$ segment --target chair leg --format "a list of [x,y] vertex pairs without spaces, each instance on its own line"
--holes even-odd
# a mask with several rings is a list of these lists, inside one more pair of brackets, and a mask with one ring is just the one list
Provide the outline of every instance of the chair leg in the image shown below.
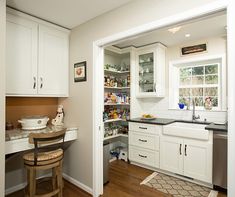
[[57,182],[59,190],[59,195],[57,196],[62,197],[63,197],[63,187],[62,172],[62,161],[60,161],[60,164],[57,169]]
[[36,193],[36,170],[34,168],[31,168],[28,170],[29,176],[28,175],[29,180],[29,184],[28,182],[29,186],[29,197],[34,197]]
[[55,166],[52,170],[52,184],[53,190],[54,190],[59,187],[56,186],[57,184],[56,185],[58,177],[56,172],[56,168]]

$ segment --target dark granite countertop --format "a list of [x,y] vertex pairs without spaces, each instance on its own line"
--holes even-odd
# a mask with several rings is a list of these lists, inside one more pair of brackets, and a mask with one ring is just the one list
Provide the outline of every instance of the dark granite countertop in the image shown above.
[[220,131],[227,132],[227,124],[221,124],[223,125],[219,124],[212,123],[210,124],[209,125],[205,127],[205,129],[210,130],[216,131]]
[[135,118],[127,120],[130,122],[145,123],[150,124],[167,125],[176,122],[182,122],[191,123],[200,124],[204,124],[208,125],[204,128],[208,130],[220,131],[227,132],[227,126],[226,124],[220,125],[222,124],[217,124],[209,122],[199,121],[182,120],[171,119],[159,118],[158,118],[151,120],[147,120],[140,118]]
[[132,122],[144,123],[151,124],[166,125],[172,123],[176,121],[177,120],[172,119],[158,118],[151,120],[147,120],[140,118],[132,118],[134,119],[130,119],[127,121]]

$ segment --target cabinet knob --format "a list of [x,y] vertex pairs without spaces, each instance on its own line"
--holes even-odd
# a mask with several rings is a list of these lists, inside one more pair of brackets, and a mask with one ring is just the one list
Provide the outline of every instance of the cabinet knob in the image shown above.
[[182,149],[181,151],[182,145],[181,143],[180,145],[180,149],[179,147],[180,155],[182,155]]
[[43,86],[43,79],[44,78],[40,77],[40,87],[42,90]]
[[139,139],[139,141],[143,142],[147,142],[147,140]]
[[140,154],[139,153],[139,157],[146,158],[148,157]]
[[148,128],[144,127],[139,127],[139,129],[145,129],[146,130]]
[[36,77],[33,77],[33,82],[34,80],[33,85],[33,89],[37,88],[36,87]]
[[187,145],[185,145],[185,156],[187,156]]

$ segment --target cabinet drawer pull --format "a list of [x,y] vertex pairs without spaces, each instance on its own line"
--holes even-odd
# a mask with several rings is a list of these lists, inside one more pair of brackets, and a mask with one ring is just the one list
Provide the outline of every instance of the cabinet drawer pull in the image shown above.
[[36,77],[33,77],[33,81],[34,81],[33,85],[33,89],[37,88],[36,87]]
[[179,148],[180,154],[181,156],[182,154],[182,149],[181,151],[182,145],[181,143],[180,145],[180,150]]
[[41,90],[43,87],[43,79],[44,78],[40,77],[40,84],[41,82],[40,86]]
[[139,141],[143,142],[147,142],[147,140],[139,139]]
[[146,130],[148,128],[144,127],[139,127],[139,129],[145,129]]
[[140,154],[139,153],[139,157],[146,158],[148,157]]
[[187,156],[187,145],[185,145],[185,156]]

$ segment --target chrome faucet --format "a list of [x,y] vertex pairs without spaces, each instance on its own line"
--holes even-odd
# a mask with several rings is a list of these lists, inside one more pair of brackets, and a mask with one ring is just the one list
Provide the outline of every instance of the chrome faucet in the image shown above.
[[194,121],[198,119],[200,119],[200,115],[196,116],[195,113],[195,99],[192,99],[193,109],[192,117],[192,121]]

